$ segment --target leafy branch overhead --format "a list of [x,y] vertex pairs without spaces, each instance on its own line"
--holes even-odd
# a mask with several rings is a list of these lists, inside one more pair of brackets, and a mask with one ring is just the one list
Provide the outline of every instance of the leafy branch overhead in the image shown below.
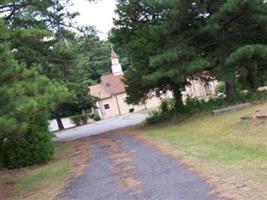
[[158,88],[164,91],[169,90],[173,91],[176,101],[178,111],[182,109],[181,92],[188,83],[188,78],[194,78],[200,75],[204,71],[209,71],[209,73],[216,76],[217,80],[226,82],[226,93],[228,102],[234,101],[236,85],[241,85],[243,89],[253,90],[266,82],[266,60],[264,60],[267,41],[267,4],[261,0],[250,1],[244,0],[205,1],[185,0],[162,0],[158,1],[142,0],[141,1],[131,0],[127,1],[119,0],[116,12],[118,16],[114,21],[115,27],[112,31],[110,38],[115,45],[123,48],[127,53],[131,62],[131,67],[127,72],[125,76],[125,83],[127,86],[127,102],[137,104],[147,98],[150,91]]

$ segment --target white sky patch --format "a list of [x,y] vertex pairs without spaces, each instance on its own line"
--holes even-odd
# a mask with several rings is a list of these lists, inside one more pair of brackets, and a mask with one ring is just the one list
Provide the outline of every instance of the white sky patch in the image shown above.
[[78,11],[81,15],[75,18],[75,20],[78,25],[95,26],[99,33],[100,34],[98,34],[101,39],[106,40],[108,36],[108,33],[113,26],[113,21],[112,19],[116,16],[114,12],[114,11],[116,7],[116,0],[100,0],[99,2],[95,3],[91,3],[86,0],[72,0],[73,5],[71,9],[68,10],[73,11]]

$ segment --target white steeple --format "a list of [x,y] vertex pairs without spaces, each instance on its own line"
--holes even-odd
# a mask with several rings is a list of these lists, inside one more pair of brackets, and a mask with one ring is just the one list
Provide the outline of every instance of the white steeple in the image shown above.
[[113,75],[115,76],[122,75],[123,73],[121,65],[119,62],[119,57],[112,48],[111,57],[112,67],[111,65]]

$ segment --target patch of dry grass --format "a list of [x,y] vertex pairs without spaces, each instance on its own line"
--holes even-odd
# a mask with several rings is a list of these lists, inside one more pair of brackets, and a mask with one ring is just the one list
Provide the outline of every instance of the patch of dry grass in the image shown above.
[[[5,195],[1,195],[1,190],[0,193],[0,199],[21,200],[53,200],[58,193],[63,190],[69,179],[79,173],[84,169],[85,163],[88,158],[88,153],[87,149],[88,143],[85,144],[85,141],[75,141],[77,142],[65,143],[60,143],[56,144],[55,154],[55,158],[50,162],[46,165],[37,166],[16,170],[12,170],[0,171],[1,174],[0,179],[0,185],[2,185],[2,190],[9,189],[5,193]],[[11,187],[7,188],[7,185],[12,185],[12,189]]]
[[172,153],[183,157],[184,164],[190,166],[195,170],[199,171],[204,177],[208,177],[209,182],[214,186],[216,192],[219,192],[230,199],[245,200],[260,200],[267,199],[267,122],[258,121],[250,122],[241,121],[239,117],[251,113],[261,109],[267,109],[267,103],[254,106],[243,110],[226,114],[218,117],[214,117],[210,115],[202,115],[193,117],[180,122],[161,124],[153,127],[145,128],[145,137],[157,143],[162,147],[171,151]]

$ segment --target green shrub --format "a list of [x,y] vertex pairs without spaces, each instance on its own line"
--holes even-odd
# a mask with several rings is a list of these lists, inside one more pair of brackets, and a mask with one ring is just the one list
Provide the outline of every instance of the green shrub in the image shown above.
[[236,101],[242,103],[249,102],[253,102],[265,100],[267,99],[267,91],[259,91],[249,92],[245,92],[238,90],[237,93],[236,97]]
[[77,126],[81,126],[82,125],[82,121],[80,116],[74,116],[70,118],[73,123]]
[[[184,106],[184,113],[180,113],[180,115],[186,116],[201,113],[210,112],[213,110],[217,109],[222,108],[229,105],[225,104],[224,99],[225,98],[211,98],[207,100],[189,97],[188,97]],[[177,115],[177,113],[174,108],[174,104],[173,100],[169,99],[165,99],[162,103],[159,109],[150,113],[148,118],[147,119],[147,123],[152,124],[154,124],[162,122],[167,120]],[[236,96],[236,102],[234,103],[239,103],[252,102],[266,100],[267,98],[267,91],[245,92],[239,89],[237,89]]]
[[224,103],[224,100],[221,98],[211,98],[207,100],[206,101],[202,99],[200,101],[198,98],[194,98],[188,97],[186,101],[185,110],[186,108],[187,113],[192,114],[200,113],[205,112],[209,112],[215,109],[217,109],[223,107]]
[[91,114],[85,114],[83,115],[79,115],[73,116],[72,115],[71,120],[75,125],[80,126],[88,123],[88,118],[90,118]]
[[100,121],[101,119],[99,115],[97,114],[96,113],[93,117],[94,121]]
[[[203,99],[201,100],[197,98],[188,97],[185,104],[183,109],[184,111],[181,115],[185,116],[198,113],[209,112],[215,109],[217,109],[223,107],[224,103],[223,99],[221,98],[212,98],[206,101]],[[162,103],[159,109],[159,110],[151,112],[148,118],[147,119],[147,123],[150,124],[154,124],[162,122],[170,119],[175,116],[179,114],[174,108],[174,104],[173,100],[169,99],[165,99]]]
[[148,124],[154,124],[162,122],[172,118],[175,114],[174,109],[174,103],[172,99],[167,98],[163,100],[159,109],[160,110],[150,112],[149,115],[149,116],[146,120]]
[[4,166],[8,168],[15,168],[24,167],[36,164],[46,163],[52,156],[54,151],[53,144],[51,137],[52,137],[49,132],[41,131],[32,131],[32,132],[25,134],[9,138],[5,138],[5,139],[0,141],[0,147],[1,153],[0,157],[1,159],[2,167]]
[[224,95],[226,91],[226,87],[224,82],[220,82],[216,88],[215,91],[217,93],[224,93]]

